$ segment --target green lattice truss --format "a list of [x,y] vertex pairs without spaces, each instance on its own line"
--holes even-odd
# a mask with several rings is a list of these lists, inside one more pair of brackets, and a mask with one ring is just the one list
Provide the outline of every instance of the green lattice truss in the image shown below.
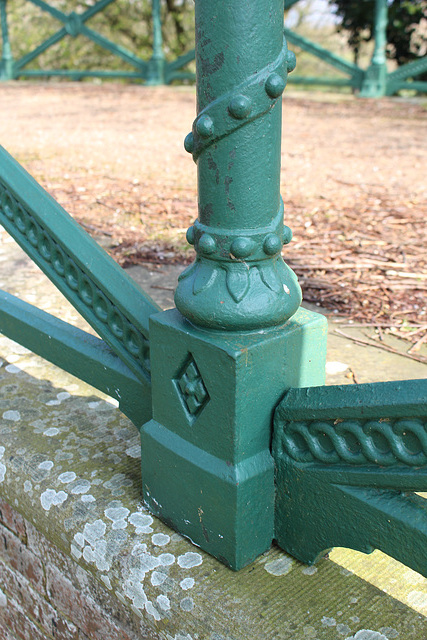
[[[194,59],[194,49],[171,62],[166,61],[163,48],[161,24],[160,0],[152,0],[153,24],[153,54],[147,62],[134,53],[115,43],[88,26],[88,21],[116,0],[101,0],[82,13],[73,12],[66,14],[43,0],[27,0],[60,22],[62,27],[34,49],[15,61],[12,55],[7,22],[7,0],[0,0],[3,50],[0,66],[0,81],[28,77],[62,77],[77,80],[87,77],[116,78],[140,80],[152,85],[168,84],[177,79],[181,80],[185,79],[194,80],[194,74],[181,69]],[[80,36],[86,37],[109,53],[121,59],[133,67],[135,71],[105,70],[61,70],[55,69],[39,70],[28,68],[31,63],[48,49],[67,37],[76,38]]]
[[[153,53],[151,59],[146,61],[87,26],[87,22],[94,16],[102,11],[115,0],[101,0],[92,7],[81,14],[73,12],[66,14],[50,5],[43,0],[28,0],[58,20],[62,25],[60,29],[34,49],[16,61],[13,59],[9,38],[7,22],[7,0],[0,0],[2,31],[3,51],[0,63],[0,81],[28,77],[45,77],[58,76],[74,79],[81,79],[85,77],[98,77],[142,80],[149,84],[168,84],[174,80],[194,80],[194,74],[182,69],[196,58],[194,48],[172,62],[166,62],[163,49],[160,0],[152,0],[153,12]],[[317,76],[294,76],[290,81],[296,84],[350,87],[359,92],[362,97],[380,97],[386,95],[392,95],[403,89],[409,89],[423,92],[427,92],[427,82],[420,81],[416,78],[427,71],[427,56],[402,66],[390,73],[387,72],[385,52],[387,19],[387,0],[377,0],[376,12],[373,18],[376,47],[369,69],[364,69],[287,28],[285,34],[288,42],[297,46],[343,73],[343,77]],[[48,49],[66,37],[75,38],[80,35],[90,39],[95,43],[132,66],[136,71],[104,70],[29,70],[28,65]],[[285,8],[289,9],[300,0],[285,0]]]
[[[146,61],[92,29],[86,24],[92,17],[101,12],[115,0],[101,0],[92,7],[81,14],[73,12],[66,14],[50,5],[43,0],[28,0],[58,20],[63,25],[55,33],[30,52],[15,61],[12,55],[7,23],[7,0],[0,0],[3,50],[0,66],[0,81],[28,77],[42,77],[59,76],[77,80],[86,77],[116,78],[142,80],[149,84],[168,84],[174,80],[194,80],[194,74],[182,69],[195,59],[195,53],[193,49],[171,62],[165,60],[163,45],[160,4],[162,0],[152,0],[153,12],[153,53],[151,59]],[[388,13],[387,0],[377,0],[374,20],[375,49],[369,69],[364,69],[287,28],[285,34],[288,42],[301,48],[341,72],[344,77],[318,76],[294,76],[290,81],[296,84],[321,85],[335,87],[349,87],[359,92],[362,97],[378,97],[394,94],[405,88],[422,92],[427,92],[427,83],[416,78],[427,71],[427,56],[402,66],[389,74],[387,70],[385,51]],[[75,38],[78,36],[84,36],[114,55],[134,67],[135,71],[105,70],[36,70],[28,68],[30,63],[52,46],[67,37]],[[300,0],[285,0],[285,8],[289,9]]]

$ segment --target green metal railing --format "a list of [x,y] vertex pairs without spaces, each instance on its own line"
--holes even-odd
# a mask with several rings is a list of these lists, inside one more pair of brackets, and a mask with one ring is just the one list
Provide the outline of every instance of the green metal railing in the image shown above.
[[[17,60],[13,60],[8,28],[7,13],[8,0],[0,0],[3,50],[0,66],[0,80],[8,80],[29,77],[63,77],[76,80],[88,77],[115,78],[141,80],[150,85],[168,84],[177,79],[194,80],[194,74],[182,69],[194,59],[194,49],[170,62],[165,59],[163,47],[160,0],[152,0],[153,40],[153,50],[151,58],[146,61],[92,29],[85,23],[117,0],[101,0],[82,13],[73,12],[66,14],[43,0],[27,0],[63,24],[58,30],[38,46]],[[29,69],[28,65],[50,48],[67,37],[75,38],[79,36],[86,37],[97,45],[132,66],[136,71],[106,70],[83,70]]]
[[134,422],[141,435],[142,487],[145,503],[152,513],[236,571],[270,548],[272,540],[304,562],[313,562],[331,545],[345,545],[368,553],[378,547],[426,576],[427,504],[416,492],[427,489],[427,380],[325,388],[327,322],[323,316],[301,308],[301,291],[295,275],[282,259],[282,247],[291,241],[291,230],[284,225],[284,207],[280,195],[282,93],[296,61],[283,36],[283,0],[259,0],[253,3],[196,0],[196,53],[198,114],[184,144],[198,166],[199,216],[186,235],[196,252],[195,262],[181,274],[175,296],[176,308],[163,312],[4,150],[0,152],[0,222],[97,332],[99,340],[3,292],[0,296],[0,331],[119,400],[120,409]]
[[[116,78],[142,80],[151,85],[168,84],[175,80],[194,80],[194,74],[182,69],[195,59],[194,48],[173,61],[166,61],[163,47],[161,13],[161,0],[152,0],[153,34],[153,52],[150,60],[144,61],[136,55],[108,39],[87,26],[87,21],[117,0],[101,0],[82,14],[75,13],[65,14],[42,0],[27,0],[60,21],[63,26],[56,32],[33,50],[17,60],[13,60],[7,24],[7,0],[0,0],[3,50],[0,66],[0,81],[28,77],[62,77],[77,80],[87,77]],[[373,16],[375,47],[370,66],[364,69],[286,27],[285,34],[288,42],[299,47],[342,73],[344,77],[326,76],[295,76],[290,79],[295,84],[332,86],[330,87],[350,87],[362,97],[378,97],[395,94],[404,88],[427,93],[427,83],[416,78],[427,71],[427,55],[413,62],[403,65],[393,72],[388,73],[385,53],[387,42],[388,5],[386,0],[376,0],[375,16]],[[60,70],[56,69],[42,70],[28,69],[29,64],[47,50],[65,37],[75,38],[80,35],[86,37],[109,52],[134,67],[136,71],[104,70]],[[301,0],[285,0],[285,8],[290,9]]]
[[[319,85],[335,87],[349,87],[358,92],[361,97],[376,98],[394,94],[403,89],[408,89],[420,92],[427,92],[427,82],[416,80],[417,76],[427,72],[427,56],[422,57],[418,60],[401,66],[395,72],[388,72],[386,56],[388,13],[388,0],[376,0],[375,11],[373,18],[373,29],[375,45],[370,65],[366,70],[329,51],[324,47],[296,33],[290,29],[285,29],[285,34],[288,42],[311,54],[344,74],[343,78],[320,76],[322,77],[293,76],[290,82],[307,85]],[[288,10],[300,0],[285,0],[285,6]]]

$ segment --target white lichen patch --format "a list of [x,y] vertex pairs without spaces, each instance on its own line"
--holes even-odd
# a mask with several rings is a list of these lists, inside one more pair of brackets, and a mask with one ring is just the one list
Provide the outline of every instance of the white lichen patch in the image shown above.
[[14,364],[10,364],[5,367],[5,370],[9,373],[15,374],[20,372],[23,370]]
[[159,586],[163,584],[166,580],[168,576],[166,575],[168,574],[157,571],[153,571],[152,575],[151,576],[151,584],[154,586]]
[[61,483],[66,484],[73,482],[76,478],[76,474],[73,472],[63,472],[65,473],[61,473],[58,477],[58,479]]
[[396,640],[399,636],[399,632],[395,629],[391,627],[383,627],[379,629],[380,633],[384,634],[387,638],[389,640]]
[[310,576],[316,574],[318,570],[317,567],[313,566],[307,566],[302,569],[302,574]]
[[79,532],[74,535],[74,540],[79,547],[82,548],[84,547],[85,543],[85,539],[82,533],[80,532]]
[[203,561],[202,556],[198,553],[192,552],[188,552],[178,557],[178,565],[182,568],[189,569],[201,565]]
[[32,492],[32,485],[31,481],[27,480],[24,483],[24,492],[28,493]]
[[40,499],[43,509],[49,511],[52,506],[57,506],[61,504],[67,500],[68,496],[67,492],[61,491],[57,492],[53,489],[48,489],[41,494]]
[[[3,482],[5,477],[6,471],[6,467],[1,461],[0,464],[0,482]],[[3,457],[5,452],[5,448],[2,446],[0,446],[0,461]]]
[[264,565],[264,569],[270,574],[277,577],[284,576],[290,572],[294,563],[292,558],[288,556],[284,556],[268,562]]
[[194,602],[192,598],[191,597],[187,597],[183,599],[182,599],[180,603],[180,608],[184,611],[188,612],[192,610],[194,607]]
[[170,541],[170,536],[162,533],[157,533],[152,536],[152,543],[156,546],[163,546],[167,545]]
[[128,519],[129,523],[135,527],[135,533],[138,535],[146,533],[152,533],[153,531],[151,524],[153,523],[153,519],[150,515],[138,512],[137,512],[130,515]]
[[71,542],[70,550],[72,557],[77,561],[82,557],[82,553],[80,549],[79,549],[72,543]]
[[63,402],[65,400],[70,398],[71,396],[72,395],[68,392],[64,391],[63,392],[59,392],[56,397],[61,402]]
[[159,566],[159,559],[147,553],[136,556],[136,565],[131,569],[123,587],[124,594],[130,599],[134,607],[138,609],[144,609],[157,620],[162,619],[159,613],[147,596],[144,589],[144,579],[147,573],[153,570]]
[[106,530],[106,524],[101,520],[99,519],[92,523],[86,523],[83,530],[83,537],[89,544],[93,545],[100,539],[104,537]]
[[180,585],[181,589],[185,591],[193,588],[195,583],[195,582],[194,578],[184,578],[180,583]]
[[331,617],[323,616],[321,620],[322,625],[328,627],[335,627],[337,623],[336,622],[335,618]]
[[344,624],[338,624],[336,627],[336,629],[339,634],[344,636],[349,634],[350,632],[351,634],[351,629],[348,625]]
[[159,554],[158,558],[160,565],[165,566],[170,566],[174,564],[176,559],[174,555],[170,553],[164,553],[160,555]]
[[3,608],[7,607],[7,598],[4,592],[0,589],[0,607],[4,607]]
[[44,435],[48,437],[52,437],[57,435],[61,432],[60,431],[59,429],[55,427],[51,427],[44,431],[43,434]]
[[81,501],[85,503],[91,503],[96,501],[95,497],[91,494],[86,494],[81,496]]
[[162,594],[158,596],[157,597],[157,603],[161,609],[165,610],[165,611],[170,609],[171,608],[169,599],[166,595]]
[[382,633],[370,630],[365,629],[357,632],[354,636],[348,637],[344,640],[389,640]]
[[44,461],[38,465],[38,469],[43,470],[49,471],[53,468],[54,464],[52,461],[48,460]]
[[126,519],[130,512],[130,510],[121,506],[117,507],[107,508],[104,512],[105,516],[112,521],[112,528],[116,530],[119,529],[126,529],[127,525]]
[[133,481],[123,473],[119,473],[114,475],[111,479],[103,483],[103,487],[110,490],[113,496],[120,496],[125,494],[125,490],[133,486]]
[[105,572],[111,569],[112,560],[111,557],[107,558],[107,542],[104,538],[106,531],[106,525],[102,520],[98,519],[92,523],[86,523],[84,527],[82,537],[75,535],[74,539],[80,547],[83,539],[89,544],[84,545],[83,556],[86,562],[95,564],[98,570]]
[[88,403],[88,407],[91,409],[95,409],[100,405],[100,401],[92,401]]
[[103,571],[109,571],[111,568],[111,560],[107,559],[107,544],[106,540],[98,540],[92,546],[86,545],[83,551],[83,556],[86,562],[95,564],[98,570]]
[[133,548],[131,554],[133,556],[139,556],[147,552],[147,544],[143,543],[136,543]]
[[16,422],[21,420],[21,415],[19,411],[13,410],[9,410],[4,412],[2,416],[4,420],[6,420]]
[[91,487],[91,483],[87,480],[83,479],[82,480],[78,480],[71,488],[71,492],[73,495],[77,495],[87,493]]
[[141,446],[139,443],[128,448],[125,453],[130,457],[137,459],[141,457]]
[[160,621],[161,617],[158,611],[154,606],[151,601],[147,601],[145,605],[145,609],[149,615],[151,615],[156,621]]
[[101,575],[101,580],[110,591],[112,588],[111,582],[109,577],[105,575]]

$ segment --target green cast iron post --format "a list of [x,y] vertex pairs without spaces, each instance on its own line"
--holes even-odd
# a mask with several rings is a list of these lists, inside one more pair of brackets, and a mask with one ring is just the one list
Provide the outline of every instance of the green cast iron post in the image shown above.
[[376,0],[374,23],[374,38],[375,40],[374,51],[370,65],[366,72],[361,91],[360,96],[370,98],[378,98],[386,95],[387,81],[386,49],[387,43],[388,5],[387,0]]
[[148,507],[164,521],[234,569],[239,569],[268,548],[274,536],[274,465],[270,450],[273,410],[286,388],[324,383],[326,327],[323,317],[299,308],[302,294],[294,274],[281,257],[282,246],[291,240],[291,231],[283,225],[283,203],[280,197],[280,178],[282,95],[289,72],[295,67],[295,55],[289,53],[283,35],[283,0],[233,0],[196,0],[197,117],[184,145],[198,165],[199,219],[188,229],[187,239],[196,249],[196,261],[181,275],[175,297],[177,309],[150,317],[153,417],[141,430],[143,492]]
[[163,48],[163,43],[161,19],[161,7],[160,0],[152,0],[153,41],[153,54],[149,62],[148,69],[148,74],[146,84],[154,86],[165,84],[165,60]]
[[[186,150],[191,151],[198,165],[199,218],[187,233],[188,241],[196,247],[197,261],[180,279],[175,298],[177,308],[190,320],[201,326],[225,330],[253,329],[282,323],[296,312],[301,300],[300,288],[293,273],[285,264],[281,256],[282,247],[292,239],[290,229],[283,226],[283,209],[280,196],[281,104],[280,97],[285,87],[287,73],[295,64],[293,54],[289,54],[283,40],[282,1],[256,3],[258,7],[248,11],[245,4],[238,2],[225,10],[222,2],[196,3],[196,26],[199,42],[196,51],[198,116],[186,141]],[[270,10],[272,4],[270,19],[263,19],[262,12]],[[223,10],[226,15],[227,27],[219,15]]]
[[7,0],[0,0],[1,31],[2,33],[2,57],[0,63],[0,80],[9,80],[13,78],[13,58],[10,44],[7,17]]

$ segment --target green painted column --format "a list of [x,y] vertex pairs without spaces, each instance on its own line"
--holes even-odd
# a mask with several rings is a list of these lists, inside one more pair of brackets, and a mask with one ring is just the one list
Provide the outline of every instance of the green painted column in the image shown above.
[[386,96],[387,72],[386,58],[387,36],[388,14],[388,0],[376,0],[374,22],[374,36],[375,42],[374,51],[370,65],[366,72],[361,91],[361,97],[374,98]]
[[13,79],[13,58],[10,44],[7,17],[7,0],[0,0],[1,31],[2,33],[2,57],[0,63],[0,80],[8,80]]
[[152,0],[153,39],[153,54],[149,62],[147,80],[145,84],[153,86],[165,84],[165,74],[164,72],[165,60],[163,48],[163,42],[161,16],[161,0]]
[[300,308],[301,293],[296,277],[281,257],[282,246],[291,240],[291,232],[283,223],[284,208],[280,195],[282,93],[296,58],[289,52],[283,36],[283,0],[196,0],[197,117],[184,145],[198,165],[199,216],[186,235],[197,251],[195,262],[181,275],[175,298],[177,308],[150,317],[150,335],[153,418],[141,428],[143,493],[151,512],[233,569],[240,569],[269,548],[274,536],[274,463],[270,451],[273,411],[287,388],[323,384],[326,346],[326,323],[323,317]]
[[291,240],[291,230],[283,225],[283,209],[280,193],[281,129],[281,96],[286,84],[288,69],[292,70],[295,64],[293,54],[289,54],[283,39],[283,1],[264,0],[254,3],[196,2],[196,24],[198,43],[196,51],[198,116],[186,141],[186,149],[192,152],[198,166],[199,218],[187,233],[188,241],[196,248],[197,260],[181,277],[175,296],[176,306],[185,316],[198,325],[225,330],[252,329],[274,325],[287,320],[300,307],[301,293],[296,278],[281,257],[282,246]]

